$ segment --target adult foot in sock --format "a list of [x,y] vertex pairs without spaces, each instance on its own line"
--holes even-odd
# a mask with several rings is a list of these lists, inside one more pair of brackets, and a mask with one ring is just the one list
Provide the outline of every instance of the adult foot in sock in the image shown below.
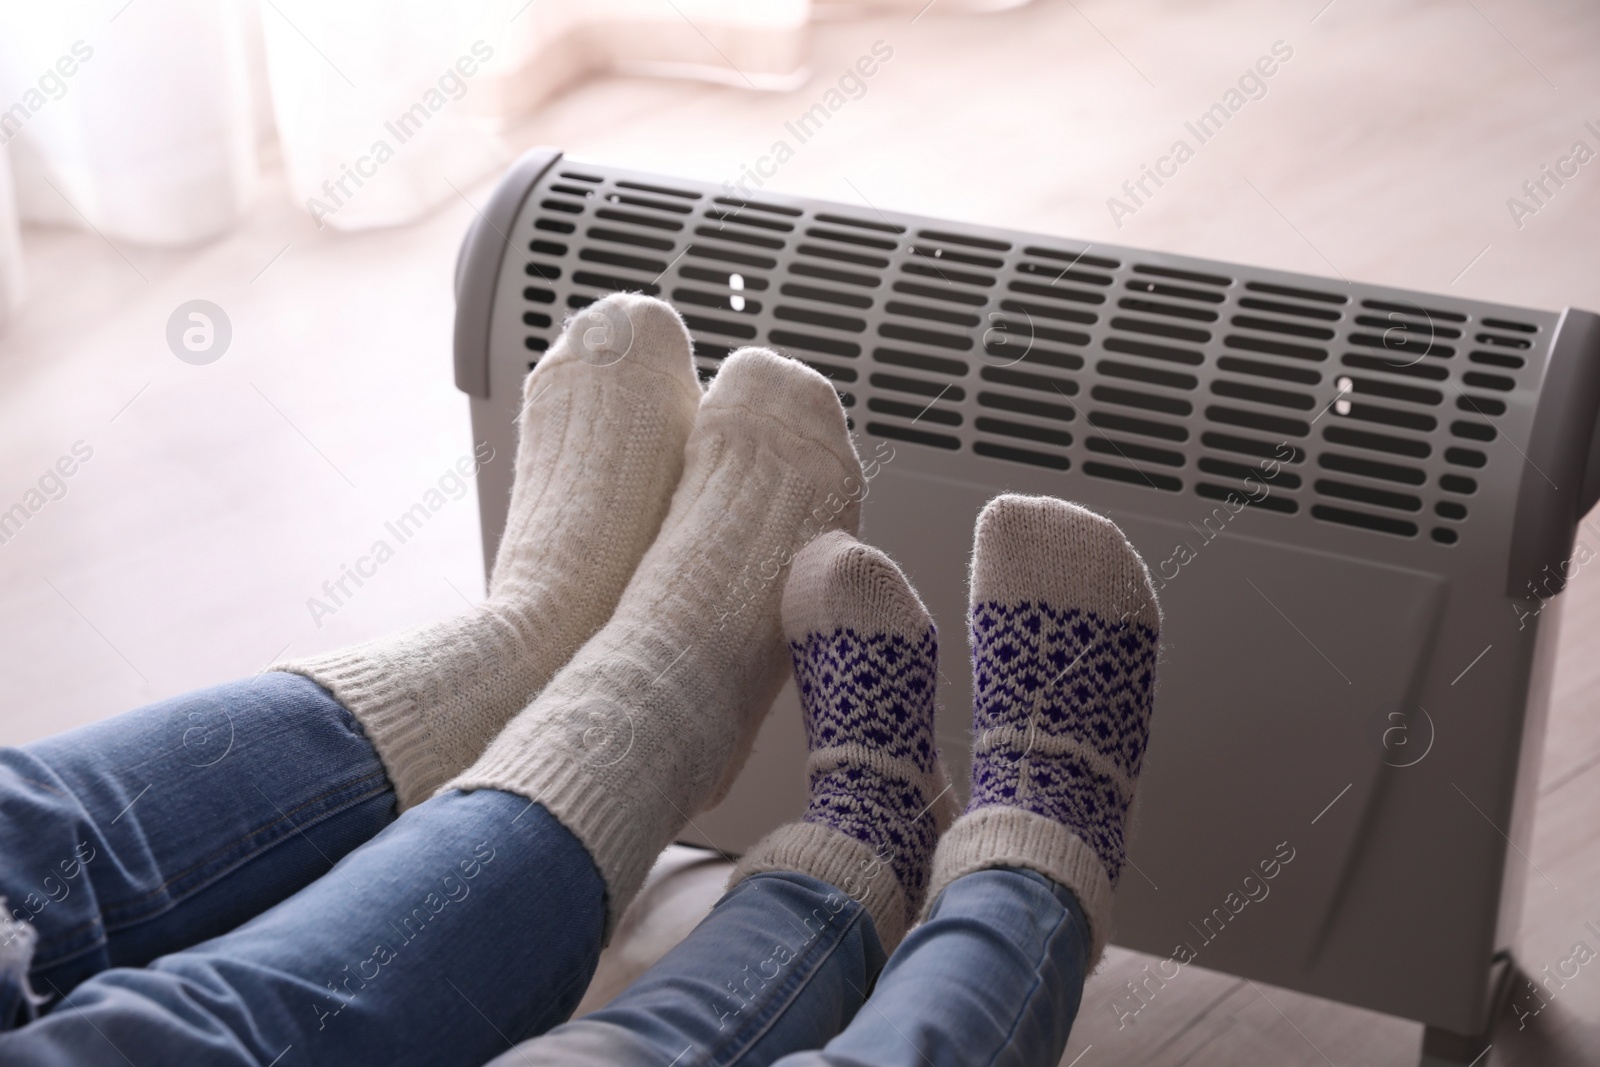
[[1109,936],[1111,896],[1125,864],[1124,834],[1148,739],[1160,626],[1160,611],[1144,562],[1114,523],[1098,514],[1053,498],[1006,495],[990,501],[978,518],[971,576],[969,627],[974,675],[974,750],[971,800],[938,847],[930,898],[963,873],[1006,865],[1034,870],[1073,890],[1090,922],[1093,944],[1089,965],[1092,969]]
[[864,483],[837,394],[825,378],[802,364],[762,349],[743,349],[727,358],[707,392],[687,444],[684,472],[661,532],[635,572],[612,618],[469,768],[446,788],[492,788],[517,793],[543,805],[585,844],[608,886],[608,935],[658,854],[697,813],[715,804],[730,786],[783,679],[787,660],[779,613],[784,576],[794,555],[817,534],[833,529],[856,530]]
[[642,295],[611,295],[577,314],[525,381],[509,516],[497,553],[487,600],[461,616],[341,651],[269,667],[307,676],[329,691],[358,718],[383,761],[402,810],[430,796],[440,784],[469,765],[499,731],[609,618],[634,570],[660,529],[681,474],[684,450],[701,396],[686,328],[669,305]]
[[810,798],[802,820],[781,826],[758,843],[739,863],[735,881],[765,871],[804,873],[842,889],[866,906],[886,953],[892,951],[923,904],[935,842],[958,808],[934,743],[938,640],[933,621],[904,574],[886,555],[841,531],[819,536],[797,556],[785,588],[782,611],[810,752],[807,767]]

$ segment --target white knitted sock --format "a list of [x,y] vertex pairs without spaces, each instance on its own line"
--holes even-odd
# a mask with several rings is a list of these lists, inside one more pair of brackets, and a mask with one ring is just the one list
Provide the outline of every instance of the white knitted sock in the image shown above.
[[969,624],[974,674],[974,751],[971,800],[937,848],[929,901],[960,875],[1001,865],[1034,869],[1073,891],[1090,922],[1092,970],[1110,936],[1111,897],[1126,859],[1123,838],[1148,739],[1161,615],[1145,564],[1114,522],[1057,498],[1005,495],[990,501],[978,518],[971,578]]
[[340,651],[275,665],[268,669],[301,674],[319,683],[357,717],[381,758],[402,810],[429,797],[443,781],[468,766],[498,732],[609,617],[634,570],[660,528],[682,470],[684,448],[700,398],[687,331],[676,313],[662,301],[630,294],[610,296],[578,313],[524,382],[520,433],[509,517],[496,557],[487,600],[461,616]]
[[885,950],[892,953],[923,904],[935,842],[956,813],[957,805],[935,746],[934,720],[937,679],[937,637],[933,621],[903,573],[886,555],[842,531],[819,536],[797,556],[783,595],[783,620],[803,709],[808,747],[809,802],[802,820],[776,828],[743,857],[731,884],[762,871],[798,871],[836,886],[865,905]]
[[838,397],[825,378],[802,364],[762,349],[743,349],[726,358],[703,401],[688,446],[683,476],[660,534],[638,567],[612,618],[467,770],[444,788],[505,790],[541,803],[584,843],[608,886],[608,936],[659,853],[695,814],[717,803],[729,788],[783,679],[787,660],[779,614],[784,574],[795,553],[815,535],[829,529],[856,530],[864,485]]

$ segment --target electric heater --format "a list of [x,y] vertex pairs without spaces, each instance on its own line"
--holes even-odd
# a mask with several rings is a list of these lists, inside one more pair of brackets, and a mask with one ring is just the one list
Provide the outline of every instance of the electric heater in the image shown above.
[[[521,381],[572,314],[612,290],[640,291],[671,301],[690,327],[702,376],[739,345],[765,345],[810,364],[836,384],[871,472],[862,535],[898,559],[927,600],[945,640],[939,735],[954,772],[964,782],[971,705],[964,646],[965,575],[978,508],[1001,490],[1061,496],[1112,516],[1154,571],[1166,619],[1153,732],[1116,908],[1117,944],[1425,1022],[1425,1062],[1469,1062],[1481,1047],[1518,919],[1558,615],[1547,603],[1569,575],[1577,524],[1600,493],[1600,316],[1570,309],[1560,314],[834,204],[765,191],[746,201],[711,183],[635,173],[539,149],[517,161],[467,234],[456,271],[455,375],[471,401],[474,434],[504,458],[478,475],[485,557],[492,560],[507,510]],[[730,799],[693,822],[695,839],[733,853],[803,808],[805,746],[792,685],[779,700]]]

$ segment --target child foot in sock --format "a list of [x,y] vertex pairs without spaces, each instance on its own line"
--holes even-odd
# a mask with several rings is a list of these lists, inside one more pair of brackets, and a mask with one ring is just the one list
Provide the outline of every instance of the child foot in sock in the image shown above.
[[779,612],[784,573],[800,548],[822,531],[857,528],[863,483],[842,408],[830,382],[806,366],[763,349],[744,349],[727,358],[707,391],[687,445],[683,477],[660,533],[634,574],[612,618],[468,769],[446,788],[492,788],[519,794],[542,804],[585,844],[608,886],[608,935],[660,851],[694,815],[717,802],[732,782],[784,677],[786,655]]
[[1160,611],[1143,560],[1111,520],[1053,498],[1006,495],[989,502],[978,519],[971,579],[969,625],[974,675],[974,752],[971,802],[938,846],[930,898],[963,873],[999,866],[1026,867],[1073,890],[1091,924],[1091,970],[1108,938],[1111,896],[1125,863],[1124,834],[1147,743],[1160,629]]
[[580,312],[524,382],[512,498],[486,601],[461,616],[341,651],[269,667],[306,676],[323,686],[357,717],[380,755],[402,810],[430,796],[441,783],[473,762],[499,730],[606,621],[662,523],[681,473],[685,446],[701,396],[687,331],[670,305],[644,296],[619,293]]
[[834,885],[859,900],[868,910],[885,951],[892,952],[923,903],[935,842],[957,807],[935,746],[934,723],[938,641],[932,619],[902,572],[885,554],[840,531],[817,538],[796,557],[783,597],[783,621],[803,710],[808,747],[809,804],[802,819],[774,830],[741,859],[735,881],[762,871],[798,871]]

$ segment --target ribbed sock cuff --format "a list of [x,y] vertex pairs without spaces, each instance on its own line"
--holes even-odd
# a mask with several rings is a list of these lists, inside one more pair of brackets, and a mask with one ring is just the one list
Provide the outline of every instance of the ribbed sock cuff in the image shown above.
[[428,799],[447,775],[433,743],[427,715],[423,715],[410,694],[394,683],[392,666],[358,648],[271,666],[267,670],[305,676],[326,690],[358,720],[375,750],[395,791],[400,812]]
[[620,919],[643,884],[659,853],[671,840],[672,828],[656,825],[661,821],[641,817],[639,804],[597,786],[593,772],[577,754],[560,745],[528,746],[491,745],[478,762],[461,774],[440,786],[438,792],[487,788],[514,793],[542,805],[585,846],[607,888],[607,914],[603,940],[608,944]]
[[1075,895],[1088,920],[1091,933],[1091,949],[1085,973],[1093,972],[1111,935],[1112,888],[1104,866],[1092,848],[1066,825],[1023,809],[1003,806],[986,806],[961,816],[943,837],[934,855],[932,879],[924,909],[924,919],[943,889],[958,878],[976,871],[998,867],[1017,867],[1035,871],[1068,888]]
[[750,875],[767,872],[799,872],[826,882],[853,898],[868,911],[885,952],[891,954],[905,935],[908,922],[905,892],[886,858],[878,856],[864,843],[824,824],[800,821],[784,824],[764,837],[737,864],[729,889]]

